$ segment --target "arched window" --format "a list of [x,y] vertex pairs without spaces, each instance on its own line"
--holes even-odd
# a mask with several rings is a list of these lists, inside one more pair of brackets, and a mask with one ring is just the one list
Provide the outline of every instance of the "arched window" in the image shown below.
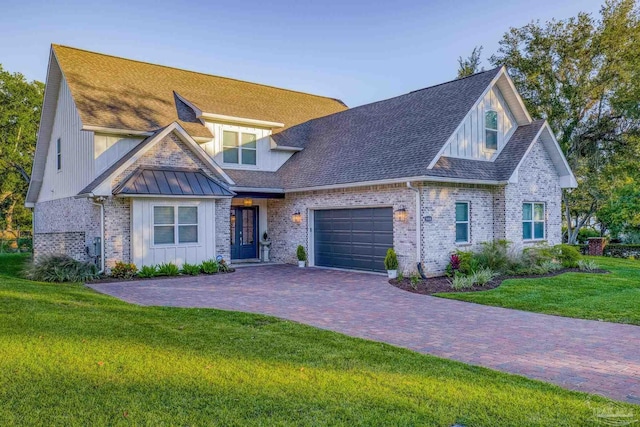
[[490,110],[485,112],[485,149],[490,150],[498,150],[498,115],[496,111]]

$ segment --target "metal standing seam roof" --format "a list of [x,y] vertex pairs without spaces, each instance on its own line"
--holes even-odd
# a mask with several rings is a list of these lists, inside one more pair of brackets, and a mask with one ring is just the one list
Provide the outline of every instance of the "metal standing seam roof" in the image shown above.
[[236,194],[225,188],[219,183],[206,175],[202,170],[196,169],[172,168],[158,168],[140,167],[112,191],[114,195],[139,195],[178,196],[213,197],[231,197]]

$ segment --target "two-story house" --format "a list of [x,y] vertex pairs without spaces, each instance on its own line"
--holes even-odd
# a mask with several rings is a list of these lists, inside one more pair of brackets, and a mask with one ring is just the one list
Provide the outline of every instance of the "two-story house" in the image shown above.
[[34,255],[63,252],[82,260],[97,259],[106,271],[118,261],[134,262],[138,267],[165,262],[195,263],[221,255],[232,262],[260,259],[260,241],[265,231],[271,239],[271,259],[277,262],[294,262],[297,245],[306,247],[311,266],[380,271],[387,248],[394,247],[404,271],[413,271],[419,261],[430,275],[442,273],[452,250],[476,248],[482,242],[506,238],[518,248],[541,242],[555,244],[561,241],[561,189],[577,186],[575,179],[550,128],[544,120],[532,120],[505,69],[494,69],[378,102],[349,109],[339,100],[54,45],[51,49],[44,104],[27,204],[34,209]]

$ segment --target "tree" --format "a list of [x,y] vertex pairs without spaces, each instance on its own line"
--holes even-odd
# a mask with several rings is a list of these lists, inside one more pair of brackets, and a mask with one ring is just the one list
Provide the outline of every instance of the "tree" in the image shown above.
[[564,216],[568,227],[568,242],[574,243],[581,227],[589,223],[612,196],[610,189],[626,179],[636,166],[624,160],[637,153],[640,131],[640,18],[634,0],[608,0],[601,9],[600,20],[595,20],[590,14],[580,13],[575,17],[560,21],[553,20],[543,25],[533,22],[521,28],[512,28],[503,36],[498,53],[490,58],[493,65],[506,65],[531,114],[547,119],[555,132],[579,183],[578,189],[563,191]]
[[470,56],[464,59],[461,57],[458,58],[459,67],[457,77],[459,78],[466,77],[481,71],[484,71],[484,68],[480,68],[481,58],[481,54],[484,46],[475,46]]
[[26,226],[30,224],[30,216],[24,207],[24,200],[30,179],[31,169],[36,142],[44,91],[44,84],[36,81],[28,82],[22,74],[5,71],[0,64],[0,225],[8,230],[12,230],[17,225]]

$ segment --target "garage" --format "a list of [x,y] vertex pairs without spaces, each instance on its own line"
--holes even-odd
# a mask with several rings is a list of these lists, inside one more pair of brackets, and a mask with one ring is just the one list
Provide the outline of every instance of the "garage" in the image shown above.
[[318,210],[314,211],[314,264],[318,266],[384,272],[384,259],[387,249],[393,247],[393,208],[367,208]]

